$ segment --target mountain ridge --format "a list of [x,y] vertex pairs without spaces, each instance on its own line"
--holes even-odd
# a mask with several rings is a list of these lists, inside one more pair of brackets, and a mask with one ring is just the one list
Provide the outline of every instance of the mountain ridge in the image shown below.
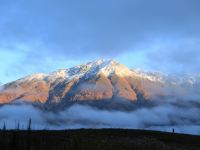
[[[153,73],[140,71],[131,69],[113,60],[98,60],[73,67],[65,69],[61,69],[48,74],[40,73],[31,75],[17,80],[4,85],[0,93],[0,103],[3,104],[13,102],[17,100],[23,100],[29,102],[38,102],[44,104],[48,103],[49,104],[67,102],[74,101],[99,100],[108,99],[106,100],[120,99],[132,101],[136,101],[140,99],[147,100],[153,99],[157,97],[170,96],[174,93],[174,89],[179,90],[180,93],[184,93],[183,89],[180,83],[176,85],[173,85],[173,82],[165,76],[160,74]],[[177,82],[177,78],[173,80]]]

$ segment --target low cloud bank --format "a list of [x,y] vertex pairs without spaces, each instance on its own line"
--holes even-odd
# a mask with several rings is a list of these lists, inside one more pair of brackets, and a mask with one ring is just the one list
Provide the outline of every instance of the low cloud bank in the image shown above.
[[40,109],[31,105],[22,103],[18,104],[6,105],[0,107],[0,124],[3,128],[4,121],[8,129],[15,128],[19,121],[20,129],[26,129],[29,118],[33,119],[32,120],[32,129],[64,129],[87,128],[119,128],[142,129],[146,129],[167,131],[171,132],[173,127],[175,130],[175,132],[183,133],[198,134],[200,135],[200,100],[163,100],[164,102],[159,101],[158,104],[152,107],[147,107],[145,106],[135,110],[127,112],[128,111],[110,110],[104,110],[96,109],[92,107],[83,105],[78,105],[76,104],[60,112],[47,112]]

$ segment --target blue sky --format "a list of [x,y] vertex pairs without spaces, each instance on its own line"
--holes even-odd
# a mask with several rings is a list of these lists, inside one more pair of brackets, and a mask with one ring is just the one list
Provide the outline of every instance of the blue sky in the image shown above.
[[0,82],[5,83],[33,73],[42,72],[49,72],[61,68],[65,68],[85,62],[101,58],[111,59],[115,59],[129,67],[140,68],[148,70],[157,70],[169,73],[195,73],[199,72],[200,65],[200,18],[200,0],[169,0],[165,1],[157,0],[96,0],[30,0],[0,0],[0,78]]

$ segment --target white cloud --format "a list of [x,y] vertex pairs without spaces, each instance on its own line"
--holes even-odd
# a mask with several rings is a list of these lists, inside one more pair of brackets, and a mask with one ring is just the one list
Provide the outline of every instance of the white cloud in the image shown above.
[[[7,105],[0,107],[0,123],[6,122],[7,128],[14,128],[15,124],[14,123],[15,121],[19,121],[21,126],[26,127],[29,118],[32,118],[33,126],[34,129],[42,129],[48,127],[48,129],[85,128],[121,128],[144,129],[150,129],[166,131],[171,131],[174,127],[176,132],[196,134],[200,134],[200,127],[199,129],[200,121],[200,111],[197,105],[191,103],[191,101],[180,101],[173,103],[170,101],[151,107],[142,107],[138,109],[133,110],[129,112],[125,111],[113,110],[102,110],[93,108],[89,106],[83,105],[74,105],[68,108],[63,111],[55,113],[51,112],[45,112],[37,108],[30,105],[21,104],[11,105]],[[185,108],[177,105],[179,103],[186,103]],[[196,103],[200,103],[197,99]]]

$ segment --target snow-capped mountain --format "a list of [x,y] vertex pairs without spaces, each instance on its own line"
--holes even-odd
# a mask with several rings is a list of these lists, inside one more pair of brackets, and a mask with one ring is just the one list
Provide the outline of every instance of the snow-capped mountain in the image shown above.
[[3,85],[3,84],[4,83],[0,82],[0,91],[1,89]]
[[[78,101],[110,100],[119,99],[134,101],[141,99],[146,100],[152,99],[156,97],[169,96],[175,93],[173,89],[178,89],[177,92],[184,93],[181,87],[184,84],[176,78],[171,79],[166,75],[159,73],[146,72],[137,70],[130,69],[123,65],[113,60],[96,60],[98,61],[91,62],[81,65],[77,66],[67,69],[61,69],[48,74],[39,73],[31,75],[7,84],[5,84],[0,94],[0,103],[9,103],[20,99],[25,101],[32,102],[39,102],[45,104],[64,103]],[[200,76],[197,77],[190,77],[188,81],[183,83],[193,87],[199,82]],[[173,85],[177,82],[176,86]]]

